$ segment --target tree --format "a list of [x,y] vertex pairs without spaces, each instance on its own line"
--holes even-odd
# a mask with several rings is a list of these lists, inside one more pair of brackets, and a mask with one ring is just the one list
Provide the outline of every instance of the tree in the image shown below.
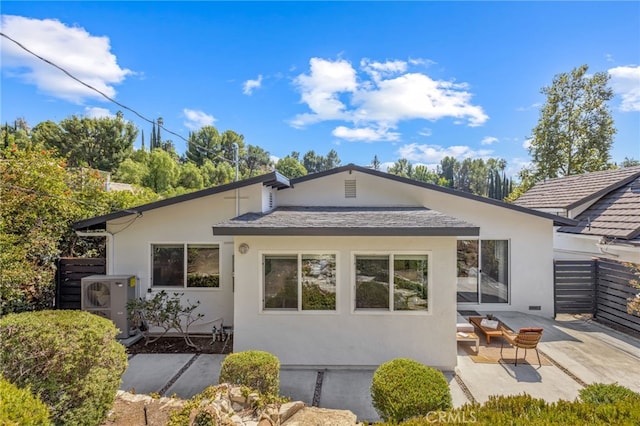
[[377,156],[378,155],[374,155],[374,157],[372,161],[371,166],[374,170],[380,170],[380,162]]
[[567,73],[561,73],[555,76],[551,86],[544,87],[541,91],[548,98],[541,110],[539,121],[533,130],[529,150],[533,162],[534,170],[533,176],[534,182],[549,178],[610,169],[610,151],[616,130],[606,102],[613,98],[613,91],[607,86],[610,76],[604,72],[597,72],[591,76],[587,76],[588,66],[583,65]]
[[255,175],[267,172],[272,162],[270,158],[269,152],[266,151],[258,146],[248,145],[247,151],[241,159],[241,167],[243,170],[244,177],[249,178]]
[[213,126],[204,126],[199,131],[191,133],[188,139],[188,144],[186,154],[186,158],[194,163],[201,167],[207,158],[215,164],[220,160],[216,157],[220,154],[221,149],[220,144],[220,135],[217,129]]
[[332,169],[337,167],[340,165],[341,161],[336,151],[332,149],[329,152],[326,157],[321,155],[316,155],[313,150],[308,151],[303,158],[303,164],[308,173],[315,173],[324,171]]
[[396,175],[408,178],[412,178],[413,172],[413,166],[406,158],[401,158],[388,168],[387,172]]
[[189,190],[198,190],[203,188],[204,182],[203,176],[198,168],[194,163],[190,162],[186,162],[180,166],[179,171],[178,186],[182,187]]
[[640,161],[633,158],[625,157],[623,161],[618,165],[623,168],[627,167],[640,166]]
[[298,177],[302,176],[307,175],[307,171],[302,163],[296,158],[292,156],[288,156],[279,160],[276,164],[276,170],[288,178],[292,179]]
[[178,166],[172,157],[165,151],[159,148],[156,148],[151,152],[148,166],[149,172],[144,182],[144,185],[152,189],[157,193],[161,193],[174,187],[177,178],[179,174]]
[[69,167],[88,167],[110,172],[116,170],[120,163],[130,156],[133,151],[133,146],[138,134],[138,130],[132,122],[126,122],[119,111],[115,117],[92,118],[73,116],[63,120],[57,125],[49,120],[39,124],[34,128],[32,139],[37,143],[43,143],[46,148],[55,148],[59,154],[68,158]]
[[149,169],[146,163],[137,161],[129,157],[120,164],[114,176],[115,180],[120,182],[138,185],[142,185],[149,173]]

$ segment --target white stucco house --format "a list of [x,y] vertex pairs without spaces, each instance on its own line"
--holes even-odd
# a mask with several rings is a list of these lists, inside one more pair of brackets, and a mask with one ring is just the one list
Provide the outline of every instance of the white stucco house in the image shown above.
[[640,166],[623,168],[575,175],[546,180],[537,184],[515,201],[516,205],[575,219],[578,224],[558,227],[554,235],[554,257],[559,260],[603,258],[624,262],[640,263]]
[[456,309],[492,311],[513,310],[553,317],[553,225],[576,225],[573,220],[353,165],[289,180],[276,172],[77,222],[75,229],[84,232],[97,231],[107,236],[107,273],[137,275],[139,296],[161,290],[185,292],[185,298],[201,301],[202,324],[193,331],[210,332],[212,323],[220,318],[234,329],[234,351],[260,349],[276,354],[283,365],[318,366],[376,366],[395,357],[408,357],[438,368],[451,369],[456,365]]

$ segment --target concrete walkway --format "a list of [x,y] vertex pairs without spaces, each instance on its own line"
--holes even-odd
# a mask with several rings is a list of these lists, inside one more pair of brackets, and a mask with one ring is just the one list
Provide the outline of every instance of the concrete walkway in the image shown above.
[[[452,394],[454,406],[460,406],[471,401],[485,402],[490,395],[508,395],[525,393],[549,401],[575,399],[584,384],[597,382],[621,384],[640,393],[640,341],[591,321],[579,319],[572,316],[563,316],[555,320],[514,312],[503,312],[495,315],[515,331],[521,327],[544,327],[544,333],[539,347],[555,364],[542,366],[474,363],[460,347],[458,354],[458,365],[455,372],[445,372]],[[152,393],[189,398],[211,385],[217,384],[223,355],[163,354],[140,354],[130,357],[129,366],[122,379],[121,389],[138,393]],[[280,376],[281,395],[325,408],[348,409],[355,413],[360,421],[378,421],[378,415],[372,407],[369,388],[374,371],[357,367],[323,370],[282,366]]]

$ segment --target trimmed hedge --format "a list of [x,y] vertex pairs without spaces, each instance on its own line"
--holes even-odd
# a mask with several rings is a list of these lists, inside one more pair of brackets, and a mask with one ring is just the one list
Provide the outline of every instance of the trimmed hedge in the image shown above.
[[609,384],[595,383],[587,386],[579,391],[580,399],[584,402],[596,404],[610,404],[625,399],[629,399],[640,404],[640,394],[617,384]]
[[219,383],[228,383],[246,386],[268,396],[279,396],[279,378],[280,364],[278,358],[274,355],[264,351],[251,350],[243,352],[229,354],[223,361],[219,379]]
[[117,330],[111,321],[90,313],[81,311],[47,310],[8,315],[0,319],[0,373],[19,387],[28,387],[48,405],[54,424],[97,425],[103,422],[112,406],[121,377],[127,366],[127,357],[124,347],[115,340]]
[[446,411],[432,412],[423,417],[410,419],[400,424],[404,426],[459,425],[473,424],[497,426],[546,426],[550,425],[633,426],[640,424],[640,404],[628,398],[621,399],[613,403],[601,404],[586,403],[578,400],[571,402],[562,400],[552,403],[523,394],[514,396],[490,396],[487,402],[483,404],[467,404],[457,409]]
[[436,369],[424,365],[414,360],[403,358],[398,358],[382,364],[375,372],[372,380],[371,393],[374,407],[384,421],[398,422],[416,416],[426,416],[430,411],[450,409],[452,405],[452,401],[448,383],[443,373]]
[[51,424],[49,417],[50,416],[48,407],[27,389],[21,389],[11,383],[5,379],[0,377],[0,425],[29,425],[38,426]]

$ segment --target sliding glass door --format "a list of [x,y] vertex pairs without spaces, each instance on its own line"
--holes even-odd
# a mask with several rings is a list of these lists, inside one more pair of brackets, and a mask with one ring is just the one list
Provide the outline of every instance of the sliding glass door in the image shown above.
[[458,267],[457,290],[457,303],[509,303],[509,247],[508,240],[459,240],[457,244],[457,263]]

